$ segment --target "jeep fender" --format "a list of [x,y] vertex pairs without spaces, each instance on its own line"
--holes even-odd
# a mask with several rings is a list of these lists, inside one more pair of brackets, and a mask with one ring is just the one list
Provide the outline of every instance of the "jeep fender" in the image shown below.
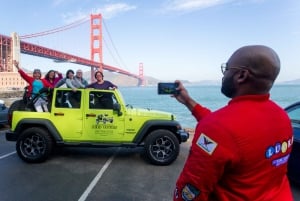
[[154,130],[161,129],[165,129],[171,131],[178,139],[180,143],[183,142],[182,138],[179,131],[182,129],[180,125],[177,121],[169,120],[150,120],[144,123],[144,124],[138,132],[136,136],[133,141],[135,143],[140,144],[148,134]]
[[[26,119],[20,120],[16,127],[16,128],[14,133],[18,135],[26,128],[31,127],[42,127],[49,131],[49,133],[53,138],[56,142],[62,141],[62,138],[58,131],[51,121],[50,121],[46,119],[42,119],[28,118],[30,119]],[[16,137],[18,137],[17,135]]]

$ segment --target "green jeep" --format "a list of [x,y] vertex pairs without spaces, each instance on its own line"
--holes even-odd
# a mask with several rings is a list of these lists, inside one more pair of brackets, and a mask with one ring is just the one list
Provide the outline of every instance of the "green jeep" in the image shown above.
[[[145,154],[151,163],[158,165],[168,165],[175,161],[179,153],[180,147],[180,143],[187,141],[189,134],[183,130],[173,114],[165,112],[146,109],[139,109],[126,105],[119,90],[79,89],[75,92],[70,89],[64,88],[55,88],[48,94],[48,100],[47,111],[42,112],[38,112],[33,108],[33,103],[29,104],[22,100],[15,101],[10,108],[9,117],[11,128],[6,133],[6,139],[9,141],[16,141],[16,149],[20,158],[27,162],[41,162],[47,160],[55,146],[100,147],[144,147]],[[41,98],[46,96],[39,95]]]

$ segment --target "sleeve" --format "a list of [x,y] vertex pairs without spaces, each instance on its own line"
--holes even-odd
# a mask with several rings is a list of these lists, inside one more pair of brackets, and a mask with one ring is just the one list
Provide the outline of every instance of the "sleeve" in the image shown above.
[[47,80],[43,79],[42,78],[43,86],[49,88],[53,88],[53,85],[52,87],[51,82],[50,84]]
[[60,80],[56,83],[55,88],[57,88],[63,85],[64,83],[65,85],[66,79],[67,78],[64,78]]
[[77,88],[85,88],[85,85],[79,80],[75,77],[74,80],[76,87]]
[[31,84],[31,82],[32,82],[34,78],[25,73],[22,69],[19,69],[18,71],[21,76],[27,83]]
[[62,73],[58,73],[57,76],[58,74],[57,79],[60,80],[64,77],[63,76]]
[[212,112],[207,108],[204,107],[199,104],[197,104],[193,109],[192,113],[194,117],[195,117],[198,122],[204,117]]
[[85,87],[88,88],[94,88],[94,83],[90,83],[92,84],[89,84]]
[[89,85],[87,81],[88,80],[83,79],[83,85],[86,87]]
[[109,85],[108,84],[109,88],[119,88],[111,82],[109,81],[107,81]]
[[63,79],[62,73],[58,73],[56,77],[54,79],[54,84],[56,85],[59,81]]
[[65,82],[68,88],[76,89],[77,88],[73,85],[71,80],[70,79],[66,79],[66,82]]
[[204,201],[208,200],[215,188],[215,187],[223,176],[225,171],[228,166],[235,164],[238,159],[234,144],[226,135],[228,135],[223,127],[215,121],[209,121],[211,122],[201,126],[202,122],[198,123],[188,158],[180,175],[177,181],[173,199],[175,201],[191,200],[198,201]]

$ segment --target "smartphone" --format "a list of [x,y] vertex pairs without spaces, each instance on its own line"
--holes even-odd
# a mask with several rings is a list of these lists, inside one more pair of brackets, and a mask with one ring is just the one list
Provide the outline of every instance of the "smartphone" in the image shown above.
[[178,83],[172,82],[174,83],[158,83],[158,94],[162,95],[175,94],[179,94],[179,91],[175,89],[178,88]]

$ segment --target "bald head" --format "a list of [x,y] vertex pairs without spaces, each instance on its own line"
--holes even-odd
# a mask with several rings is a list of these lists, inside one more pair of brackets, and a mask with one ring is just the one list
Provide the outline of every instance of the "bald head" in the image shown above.
[[223,78],[222,85],[222,92],[228,97],[233,97],[242,95],[253,94],[265,94],[269,92],[275,80],[279,73],[280,69],[280,61],[278,56],[274,50],[266,46],[258,45],[251,46],[246,46],[242,47],[235,51],[229,59],[227,63],[227,68]]
[[273,82],[274,82],[279,73],[280,69],[280,60],[276,52],[272,49],[266,46],[256,45],[252,46],[245,46],[240,48],[233,53],[228,62],[229,66],[244,66],[248,68],[257,78],[263,77]]

